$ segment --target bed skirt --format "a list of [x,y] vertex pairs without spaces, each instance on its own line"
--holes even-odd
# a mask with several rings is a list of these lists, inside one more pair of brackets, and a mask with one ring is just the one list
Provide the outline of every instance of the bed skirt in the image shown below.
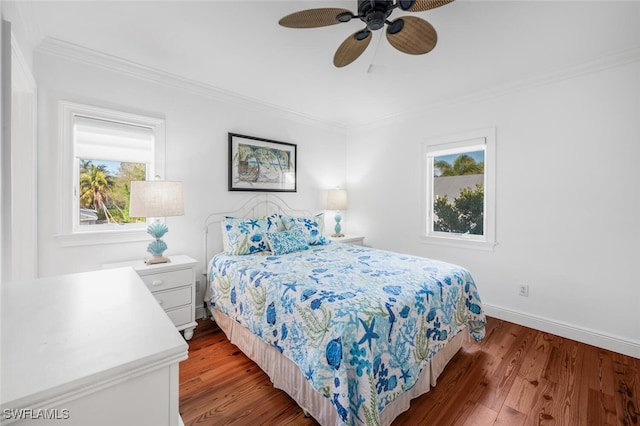
[[[323,426],[339,425],[337,413],[330,400],[325,397],[311,386],[295,363],[286,357],[281,355],[277,349],[254,336],[248,329],[214,308],[210,308],[213,318],[226,335],[228,339],[259,366],[270,378],[275,388],[283,390],[292,397],[303,410],[314,418]],[[437,379],[449,362],[469,337],[468,331],[464,330],[459,333],[429,361],[428,368],[423,369],[417,382],[412,388],[398,397],[380,413],[381,425],[386,426],[391,424],[396,417],[408,409],[411,400],[429,391],[430,387],[436,385]]]

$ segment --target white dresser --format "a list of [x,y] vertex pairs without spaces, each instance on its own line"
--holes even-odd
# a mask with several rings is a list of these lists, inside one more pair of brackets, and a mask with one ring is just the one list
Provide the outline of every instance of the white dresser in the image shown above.
[[1,318],[1,424],[30,425],[85,425],[100,426],[123,425],[176,426],[182,424],[178,411],[179,391],[178,374],[179,362],[187,358],[188,346],[135,271],[130,268],[118,268],[2,285]]
[[170,262],[146,265],[142,259],[117,263],[105,264],[101,266],[106,269],[124,267],[133,267],[152,293],[179,331],[184,331],[184,339],[190,340],[197,324],[195,320],[195,301],[196,297],[195,282],[195,268],[197,261],[186,255],[179,255],[175,256],[169,256]]

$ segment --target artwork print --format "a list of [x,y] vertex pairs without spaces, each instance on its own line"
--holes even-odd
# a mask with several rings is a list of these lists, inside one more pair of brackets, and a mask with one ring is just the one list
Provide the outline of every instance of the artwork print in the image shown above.
[[296,157],[297,145],[233,133],[229,133],[229,191],[259,191],[282,192],[296,192],[297,188],[296,179]]

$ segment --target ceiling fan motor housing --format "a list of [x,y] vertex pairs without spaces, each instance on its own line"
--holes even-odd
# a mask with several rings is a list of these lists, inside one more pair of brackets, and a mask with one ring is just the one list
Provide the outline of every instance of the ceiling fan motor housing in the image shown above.
[[374,31],[384,27],[386,19],[389,17],[393,9],[393,0],[358,0],[358,15],[362,21],[366,24],[369,30]]

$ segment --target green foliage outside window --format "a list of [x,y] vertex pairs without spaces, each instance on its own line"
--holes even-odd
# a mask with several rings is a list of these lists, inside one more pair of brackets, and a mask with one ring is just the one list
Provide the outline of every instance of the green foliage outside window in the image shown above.
[[[434,202],[434,220],[433,227],[434,231],[463,234],[484,235],[483,217],[484,213],[484,190],[483,185],[477,183],[475,188],[460,188],[460,194],[453,200],[449,200],[447,196],[437,196]],[[484,161],[477,162],[472,156],[463,153],[456,156],[452,164],[441,157],[434,158],[434,168],[437,174],[434,178],[438,179],[442,177],[484,174]]]
[[448,161],[440,160],[436,160],[433,166],[441,172],[438,176],[454,176],[478,174],[484,174],[484,162],[477,162],[470,156],[466,154],[459,154],[452,165]]
[[467,233],[475,235],[483,235],[484,189],[482,185],[476,185],[476,189],[464,188],[460,191],[460,196],[450,203],[447,196],[437,197],[434,204],[434,212],[437,218],[434,222],[434,231],[442,232],[461,233]]
[[142,163],[133,163],[121,162],[117,172],[113,175],[104,164],[94,164],[100,162],[96,160],[90,160],[80,159],[79,180],[80,195],[79,203],[81,208],[94,210],[98,217],[97,223],[129,223],[139,221],[129,216],[130,181],[135,180],[146,180],[146,165]]

